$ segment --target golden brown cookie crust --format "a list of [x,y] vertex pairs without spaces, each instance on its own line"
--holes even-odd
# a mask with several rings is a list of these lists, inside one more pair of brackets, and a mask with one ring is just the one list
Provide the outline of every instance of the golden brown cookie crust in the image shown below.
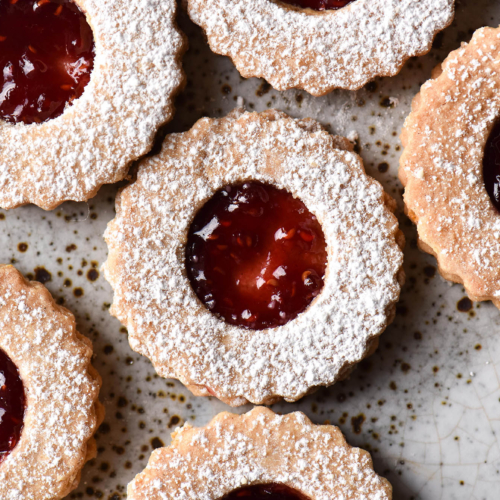
[[190,18],[203,29],[213,52],[230,57],[243,77],[263,77],[277,90],[296,88],[303,89],[315,96],[321,96],[337,88],[356,90],[377,76],[392,76],[398,73],[408,58],[425,54],[430,50],[435,35],[450,24],[454,15],[454,0],[358,0],[339,10],[316,11],[294,7],[277,0],[185,0]]
[[63,498],[79,484],[82,466],[97,454],[93,434],[104,418],[104,409],[97,399],[101,383],[100,376],[90,363],[92,355],[92,346],[90,340],[76,332],[74,316],[66,309],[56,304],[47,289],[40,283],[26,281],[13,266],[0,266],[0,348],[7,354],[17,367],[24,385],[26,397],[26,409],[21,437],[15,448],[0,464],[0,499],[15,498],[19,500],[54,500]]
[[58,117],[40,124],[13,124],[0,120],[0,208],[8,209],[32,202],[45,210],[51,210],[66,200],[85,201],[94,196],[103,184],[115,183],[125,177],[132,162],[150,150],[158,127],[171,119],[174,112],[173,99],[185,81],[181,67],[181,59],[186,47],[185,39],[178,29],[175,20],[176,0],[141,2],[137,0],[74,0],[86,15],[94,35],[96,54],[91,78],[82,95]]
[[424,84],[413,102],[411,114],[407,118],[401,137],[405,149],[400,161],[399,177],[405,188],[404,200],[407,214],[417,226],[420,248],[436,257],[441,275],[448,280],[463,284],[469,297],[474,301],[490,300],[500,308],[500,215],[493,205],[484,185],[482,166],[484,151],[489,135],[500,114],[500,29],[480,28],[474,35],[471,42],[452,52],[440,67],[433,72],[433,79]]
[[[293,402],[319,386],[330,385],[345,377],[356,363],[374,350],[378,337],[393,318],[402,280],[402,235],[392,211],[395,207],[378,182],[366,175],[360,157],[350,151],[347,139],[330,136],[315,120],[296,120],[275,110],[258,113],[243,113],[239,109],[223,119],[200,119],[189,132],[167,136],[159,155],[143,160],[136,181],[121,192],[116,201],[117,216],[108,226],[105,237],[110,251],[103,270],[115,293],[111,312],[127,327],[131,348],[151,359],[160,376],[179,379],[196,395],[213,395],[234,407],[246,403],[269,404],[282,398]],[[327,244],[328,266],[323,290],[306,311],[284,326],[258,331],[230,325],[212,314],[197,298],[187,278],[184,263],[185,245],[190,224],[199,208],[221,187],[256,179],[288,191],[302,200],[322,225]]]
[[329,500],[340,498],[347,500],[392,500],[392,488],[389,482],[375,474],[369,452],[348,445],[339,428],[329,425],[314,425],[301,411],[281,416],[266,408],[258,407],[243,415],[237,415],[226,412],[218,414],[206,427],[194,428],[187,424],[173,433],[171,446],[154,450],[145,470],[128,485],[128,500],[166,500],[180,498],[188,500],[202,498],[218,499],[238,488],[257,484],[280,483],[295,489],[312,500]]

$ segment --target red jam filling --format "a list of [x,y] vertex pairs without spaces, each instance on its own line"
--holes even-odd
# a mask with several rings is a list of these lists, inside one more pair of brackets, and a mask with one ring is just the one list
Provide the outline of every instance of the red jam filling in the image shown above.
[[14,448],[19,441],[24,422],[25,402],[25,396],[23,384],[18,371],[14,364],[4,351],[0,350],[0,464]]
[[223,500],[237,500],[241,499],[250,500],[307,500],[307,497],[306,497],[297,491],[283,484],[271,483],[272,484],[250,486],[241,488],[234,491],[223,497]]
[[337,10],[342,8],[356,0],[280,0],[283,2],[295,6],[303,8],[309,8],[317,11],[332,10]]
[[500,121],[498,121],[489,136],[485,149],[483,161],[483,176],[486,189],[495,208],[500,212]]
[[257,330],[283,325],[304,311],[321,290],[325,274],[327,258],[325,239],[320,224],[303,203],[284,190],[257,182],[249,182],[242,185],[231,186],[219,191],[203,206],[194,219],[189,231],[186,249],[186,268],[192,287],[200,300],[213,312],[229,323]]
[[81,96],[85,87],[89,81],[94,61],[94,44],[92,31],[84,15],[75,4],[68,0],[0,0],[0,67],[2,68],[0,102],[0,118],[13,123],[22,122],[27,124],[43,122],[61,115],[65,108],[66,104]]

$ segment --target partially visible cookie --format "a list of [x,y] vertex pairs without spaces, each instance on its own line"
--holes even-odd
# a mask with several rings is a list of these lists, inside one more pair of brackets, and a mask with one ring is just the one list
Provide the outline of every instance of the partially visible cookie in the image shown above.
[[[0,2],[0,28],[2,32],[2,43],[0,83],[3,90],[0,112],[0,163],[0,208],[8,209],[31,203],[49,211],[66,200],[85,201],[94,196],[102,185],[118,182],[126,176],[132,162],[150,150],[158,128],[172,118],[174,111],[174,98],[184,83],[181,60],[186,47],[185,39],[178,29],[175,20],[176,0],[76,0],[61,2],[18,0]],[[74,89],[77,78],[84,71],[86,76],[79,89]],[[62,24],[66,11],[80,16]],[[83,24],[88,27],[82,34],[79,29]],[[62,80],[63,68],[69,73]],[[14,26],[12,36],[6,31]],[[88,40],[92,35],[96,46]],[[68,47],[59,47],[64,41]]]
[[127,495],[128,500],[213,499],[260,498],[296,500],[330,500],[334,499],[365,500],[391,500],[392,488],[389,482],[375,474],[370,456],[366,451],[348,446],[339,428],[329,425],[314,425],[301,411],[280,417],[267,408],[259,407],[246,414],[238,415],[225,412],[218,415],[205,427],[194,428],[187,424],[174,432],[172,444],[168,447],[154,450],[147,466],[128,486]]
[[[261,113],[244,113],[239,110],[222,119],[200,119],[189,132],[167,136],[160,154],[141,162],[136,181],[121,191],[116,202],[117,217],[109,223],[105,236],[110,251],[103,270],[115,293],[111,311],[128,329],[131,348],[149,358],[160,376],[180,379],[195,395],[212,395],[231,405],[269,404],[282,398],[293,402],[319,386],[328,386],[346,377],[356,363],[375,350],[379,336],[393,319],[403,277],[401,245],[405,242],[393,212],[395,205],[379,183],[365,173],[361,158],[351,151],[349,140],[329,135],[315,120],[296,120],[274,109]],[[215,201],[222,203],[222,210],[201,221]],[[305,294],[302,308],[290,309],[299,294]]]
[[102,380],[91,364],[92,350],[91,342],[75,330],[75,318],[68,310],[57,305],[46,288],[38,282],[27,282],[13,266],[0,266],[0,498],[22,500],[60,500],[78,486],[82,466],[97,454],[93,436],[104,415],[104,409],[97,399]]
[[500,29],[480,28],[474,35],[471,42],[452,52],[440,67],[433,72],[433,79],[424,84],[413,102],[412,111],[406,120],[401,138],[405,149],[400,162],[399,176],[405,188],[404,198],[407,214],[417,226],[419,247],[436,257],[443,278],[463,284],[470,298],[477,301],[490,300],[500,308],[500,214],[495,193],[498,189],[500,157],[495,143],[498,139],[498,121],[500,117]]
[[344,0],[259,0],[185,0],[190,18],[203,29],[213,52],[230,57],[243,77],[264,77],[276,90],[303,89],[315,96],[321,96],[337,88],[356,90],[377,76],[392,76],[398,73],[408,58],[425,54],[430,50],[434,36],[451,23],[454,15],[454,0],[358,0],[349,2]]

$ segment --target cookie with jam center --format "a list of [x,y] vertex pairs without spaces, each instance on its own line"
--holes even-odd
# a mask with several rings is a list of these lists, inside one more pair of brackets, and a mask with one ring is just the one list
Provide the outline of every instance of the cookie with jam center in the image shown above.
[[377,181],[365,174],[362,162],[347,139],[330,135],[311,119],[296,120],[277,110],[249,114],[238,109],[223,119],[200,119],[189,132],[166,136],[161,153],[140,163],[136,181],[119,192],[116,205],[117,216],[109,223],[105,236],[110,251],[103,270],[115,293],[111,311],[127,328],[132,349],[148,357],[161,377],[180,379],[195,395],[212,395],[231,405],[269,404],[280,399],[295,401],[319,386],[328,386],[346,377],[356,363],[375,350],[378,338],[393,318],[403,279],[401,247],[404,241],[393,212],[395,204]]
[[21,500],[61,500],[78,486],[82,469],[85,463],[96,456],[97,447],[93,435],[104,418],[104,409],[98,400],[101,378],[91,364],[92,346],[90,340],[76,332],[74,316],[66,309],[57,305],[46,288],[40,283],[26,281],[13,266],[0,266],[0,499],[15,498]]
[[6,1],[0,3],[0,76],[2,91],[0,95],[0,208],[8,209],[31,203],[49,211],[67,200],[86,201],[94,196],[102,185],[118,182],[126,176],[132,162],[150,150],[158,128],[172,118],[174,112],[173,99],[185,82],[180,61],[187,45],[175,22],[176,4],[174,0],[147,2],[136,0],[18,0]]
[[230,57],[243,78],[262,77],[274,88],[281,91],[294,88],[305,90],[315,96],[321,96],[337,88],[357,90],[376,77],[397,75],[408,58],[425,54],[430,50],[434,36],[453,21],[455,0],[184,0],[191,19],[204,30],[211,49],[216,53]]
[[404,199],[407,214],[417,226],[419,248],[436,257],[441,275],[448,280],[463,284],[468,295],[474,301],[490,300],[500,308],[500,268],[498,264],[500,257],[500,131],[499,127],[500,115],[500,29],[487,27],[477,30],[469,43],[450,53],[442,65],[435,69],[432,79],[425,83],[413,101],[411,114],[406,119],[401,138],[405,149],[400,161],[399,177],[405,188]]
[[328,425],[314,425],[301,411],[281,416],[266,408],[258,407],[243,415],[237,415],[226,412],[218,414],[206,427],[196,428],[187,424],[173,433],[171,445],[153,452],[145,469],[128,485],[127,498],[131,500],[167,500],[181,498],[188,500],[207,498],[226,500],[327,500],[338,499],[363,500],[392,500],[392,488],[389,482],[375,473],[369,452],[349,446],[338,427]]

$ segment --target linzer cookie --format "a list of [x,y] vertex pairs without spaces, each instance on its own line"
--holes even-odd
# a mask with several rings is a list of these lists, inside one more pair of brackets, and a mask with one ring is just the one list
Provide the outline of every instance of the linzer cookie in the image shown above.
[[406,121],[401,138],[405,149],[400,162],[399,176],[405,188],[404,199],[408,215],[417,226],[419,247],[436,257],[440,272],[446,279],[463,284],[470,298],[477,301],[492,300],[496,306],[500,307],[500,176],[500,29],[482,28],[475,33],[470,43],[451,53],[441,66],[434,71],[433,79],[424,84],[413,102],[412,111]]
[[195,395],[212,395],[231,405],[268,404],[283,398],[294,402],[318,386],[327,386],[347,376],[353,365],[375,350],[379,336],[393,318],[403,276],[401,268],[403,238],[393,213],[394,203],[375,180],[365,174],[362,162],[346,139],[331,136],[312,119],[296,120],[274,109],[261,113],[234,112],[224,119],[200,119],[189,132],[167,136],[160,154],[142,161],[136,181],[121,192],[116,201],[117,215],[104,233],[110,252],[103,270],[115,293],[111,311],[127,328],[132,349],[150,358],[160,376],[180,379]]
[[175,23],[176,1],[151,2],[116,0],[18,0],[0,2],[0,77],[2,88],[0,96],[0,207],[8,209],[31,202],[45,209],[53,209],[65,200],[84,201],[94,196],[103,184],[116,182],[124,178],[132,161],[150,150],[157,128],[173,116],[173,99],[184,79],[179,61],[186,45]]
[[303,89],[316,96],[321,96],[337,88],[353,90],[358,89],[377,76],[392,76],[398,73],[408,58],[425,54],[430,50],[434,36],[451,23],[454,15],[454,0],[185,0],[190,18],[203,29],[213,52],[230,57],[243,77],[264,77],[276,90]]
[[63,498],[78,485],[82,466],[97,453],[93,435],[103,416],[103,409],[97,399],[101,383],[99,376],[91,364],[92,348],[90,341],[76,331],[74,317],[68,310],[56,305],[48,290],[39,283],[26,281],[13,266],[0,266],[0,498],[22,500],[54,500]]
[[392,500],[392,488],[389,482],[374,472],[371,457],[366,451],[348,446],[339,428],[329,425],[314,425],[301,411],[280,417],[268,409],[260,407],[242,415],[236,415],[225,412],[218,415],[205,427],[194,428],[187,424],[174,432],[171,446],[154,450],[146,468],[129,484],[127,496],[128,500],[167,500],[180,498],[190,500],[205,498],[229,500],[245,499],[252,500],[327,500],[338,499],[361,500]]

